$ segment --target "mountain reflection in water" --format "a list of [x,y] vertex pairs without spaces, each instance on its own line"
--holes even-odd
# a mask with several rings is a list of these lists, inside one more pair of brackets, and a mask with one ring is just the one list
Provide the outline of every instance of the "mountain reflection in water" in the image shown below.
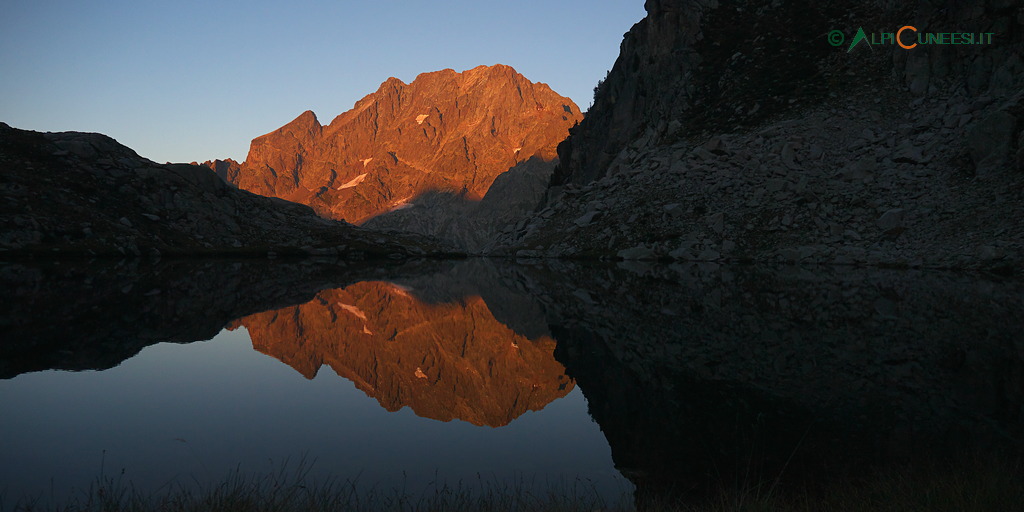
[[561,364],[554,359],[555,341],[546,335],[530,340],[497,321],[480,296],[470,296],[453,303],[430,304],[415,297],[413,289],[392,283],[367,281],[340,289],[324,290],[306,304],[250,315],[232,324],[247,328],[255,349],[287,363],[307,378],[313,378],[323,364],[331,367],[337,374],[348,379],[391,412],[408,405],[419,416],[444,421],[459,419],[477,425],[504,426],[528,410],[540,410],[551,401],[564,396],[574,387]]
[[0,321],[6,342],[0,348],[0,375],[6,377],[47,368],[109,368],[152,342],[207,339],[214,324],[246,328],[254,346],[311,379],[325,364],[391,412],[407,405],[421,417],[511,428],[526,411],[541,409],[578,386],[608,443],[615,468],[636,486],[637,506],[679,499],[695,502],[715,498],[723,488],[769,482],[778,493],[823,486],[894,467],[945,465],[996,453],[1019,458],[1024,444],[1024,285],[1019,282],[940,272],[820,267],[812,269],[635,264],[585,265],[563,262],[517,265],[487,259],[453,262],[419,262],[393,267],[346,267],[312,262],[166,263],[107,269],[21,265],[3,267],[0,276],[19,298]]

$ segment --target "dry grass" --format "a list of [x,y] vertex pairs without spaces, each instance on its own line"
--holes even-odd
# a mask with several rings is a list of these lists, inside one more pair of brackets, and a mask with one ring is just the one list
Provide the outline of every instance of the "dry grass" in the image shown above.
[[[552,487],[539,493],[530,482],[480,481],[454,484],[435,483],[415,492],[404,489],[365,489],[354,481],[316,480],[310,476],[310,466],[303,463],[293,466],[286,464],[274,474],[251,477],[237,471],[215,486],[181,485],[152,494],[143,494],[118,478],[100,477],[93,485],[62,505],[41,505],[41,501],[24,501],[15,505],[15,512],[53,511],[66,512],[177,512],[210,511],[214,512],[375,511],[427,512],[598,511],[606,512],[635,510],[630,495],[612,504],[604,500],[591,482],[581,481]],[[930,511],[988,511],[1019,510],[1024,500],[1024,467],[1020,460],[977,461],[955,467],[894,468],[814,489],[782,494],[770,483],[729,490],[696,502],[645,502],[644,511],[699,512],[756,512],[779,511],[805,512]]]

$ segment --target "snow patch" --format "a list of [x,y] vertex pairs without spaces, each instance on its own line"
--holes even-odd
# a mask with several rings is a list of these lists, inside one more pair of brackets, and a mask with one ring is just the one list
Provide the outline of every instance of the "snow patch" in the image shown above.
[[373,158],[371,157],[369,158],[368,158],[361,160],[363,167],[366,167],[369,162],[373,160]]
[[338,306],[355,316],[365,321],[368,320],[366,316],[357,306],[345,304],[338,301]]
[[415,372],[414,375],[418,378],[422,379],[426,379],[427,375],[424,373],[420,367],[417,367]]
[[337,187],[337,190],[340,190],[354,187],[358,185],[364,180],[368,173],[363,173],[350,181]]
[[392,208],[388,211],[393,211],[402,210],[415,206],[407,201],[413,197],[408,195],[408,197],[398,200],[392,203]]
[[406,286],[400,285],[393,283],[389,283],[391,286],[391,291],[395,294],[407,298],[412,298],[409,292],[411,292],[412,288]]
[[430,116],[427,114],[422,114],[417,116],[416,120],[417,124],[422,124],[425,119]]
[[373,335],[373,331],[372,333],[364,323],[363,328],[363,333],[369,335]]
[[518,147],[514,149],[514,153],[518,153],[521,149],[522,151],[522,147]]

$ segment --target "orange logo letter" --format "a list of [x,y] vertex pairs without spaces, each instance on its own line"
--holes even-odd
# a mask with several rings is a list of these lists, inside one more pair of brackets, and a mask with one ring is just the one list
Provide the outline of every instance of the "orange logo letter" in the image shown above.
[[896,36],[896,40],[899,45],[903,48],[908,50],[914,48],[919,44],[915,42],[914,44],[908,46],[903,43],[901,37],[902,32],[909,29],[915,32],[917,32],[916,28],[912,26],[904,26],[897,31]]

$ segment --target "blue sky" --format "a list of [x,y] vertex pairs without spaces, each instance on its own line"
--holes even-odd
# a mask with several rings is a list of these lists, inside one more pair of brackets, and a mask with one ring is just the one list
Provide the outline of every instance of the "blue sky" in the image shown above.
[[409,83],[419,73],[449,68],[460,71],[484,64],[507,63],[533,81],[545,82],[586,109],[591,102],[593,87],[615,61],[623,33],[644,16],[643,0],[565,0],[507,2],[447,0],[276,1],[4,0],[0,25],[0,120],[18,128],[45,131],[89,131],[105,133],[154,161],[186,162],[228,157],[244,160],[251,139],[273,130],[310,108],[325,124],[392,75]]

